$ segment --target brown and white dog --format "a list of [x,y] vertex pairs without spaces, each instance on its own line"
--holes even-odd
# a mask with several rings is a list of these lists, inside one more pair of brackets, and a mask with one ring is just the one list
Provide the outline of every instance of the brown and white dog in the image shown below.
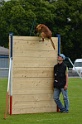
[[52,45],[55,50],[55,46],[53,42],[51,36],[52,38],[52,33],[50,29],[45,25],[44,24],[40,24],[36,26],[36,30],[38,34],[39,32],[39,34],[42,38],[42,40],[43,42],[45,38],[51,39],[50,40]]

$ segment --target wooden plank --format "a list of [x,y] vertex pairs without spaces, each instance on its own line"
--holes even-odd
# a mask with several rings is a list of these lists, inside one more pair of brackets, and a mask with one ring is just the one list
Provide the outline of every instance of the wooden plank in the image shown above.
[[[13,36],[13,40],[16,42],[18,42],[18,41],[22,43],[28,41],[39,41],[40,37],[36,36]],[[58,37],[52,37],[52,40],[58,41]],[[44,40],[49,40],[47,38]]]
[[[24,51],[31,50],[50,50],[54,51],[54,50],[51,44],[51,41],[49,40],[48,39],[43,42],[36,41],[36,37],[35,39],[28,41],[30,40],[25,41],[24,39],[24,41],[19,39],[18,40],[14,40],[14,48],[13,48],[15,52],[16,50],[19,51],[26,50]],[[58,49],[58,45],[57,38],[52,38],[54,43],[56,47],[56,52]]]
[[24,78],[26,79],[22,78],[13,78],[14,83],[18,84],[17,83],[19,84],[17,85],[21,85],[25,83],[29,82],[28,86],[30,83],[34,83],[36,80],[37,85],[38,83],[42,83],[43,87],[44,85],[45,84],[41,82],[46,82],[44,83],[48,85],[51,81],[52,83],[53,79],[54,78],[41,78],[35,77],[37,78]]
[[48,112],[56,112],[56,105],[54,101],[53,100],[51,101],[45,101],[31,102],[27,102],[19,104],[20,103],[14,104],[13,109],[13,114],[26,113],[35,113]]
[[49,107],[53,106],[53,108],[55,103],[54,100],[50,100],[52,101],[40,101],[28,102],[24,101],[26,102],[22,101],[20,101],[22,102],[18,101],[12,104],[14,105],[11,105],[15,108],[22,108],[20,107],[25,108],[32,108],[30,107],[36,108]]
[[34,50],[32,51],[39,50],[37,51],[41,50],[43,51],[44,50],[50,50],[55,52],[56,51],[57,53],[58,48],[57,47],[59,46],[55,45],[56,49],[54,50],[51,44],[51,42],[45,44],[45,42],[39,42],[39,45],[38,43],[35,45],[28,45],[27,43],[27,47],[24,43],[22,46],[21,44],[19,48],[16,44],[16,47],[13,47],[14,51],[17,51],[15,50],[19,51],[23,51],[32,50],[30,51]]
[[22,88],[21,90],[19,89],[20,90],[13,89],[13,94],[21,94],[19,95],[24,94],[30,94],[28,95],[33,94],[48,94],[46,93],[51,94],[53,93],[53,90],[49,89],[35,89],[31,88],[33,89],[27,89],[29,90],[25,89],[23,90]]
[[13,60],[13,68],[18,67],[22,67],[20,68],[27,67],[54,67],[54,66],[57,62],[57,61],[55,57],[53,58],[35,58],[31,57],[33,58],[27,57],[15,57]]
[[26,78],[29,77],[33,78],[34,76],[34,78],[37,77],[38,78],[39,77],[44,78],[48,77],[46,78],[53,78],[54,76],[54,68],[14,68],[13,71],[13,78],[18,77]]
[[19,43],[21,41],[22,42],[30,40],[32,41],[36,40],[37,42],[39,39],[39,37],[33,36],[13,36],[13,40],[15,41],[19,40]]
[[13,94],[13,101],[14,103],[23,101],[24,102],[28,102],[41,101],[49,101],[53,100],[53,94],[29,94],[31,95],[27,94],[26,95],[24,94],[19,95],[21,94]]
[[[38,91],[42,89],[42,91],[45,90],[51,90],[52,86],[48,87],[44,86],[46,87],[39,87],[37,86],[33,88],[34,87],[27,87],[29,86],[21,88],[21,92],[28,90],[29,91],[30,89],[30,94],[33,94],[33,92]],[[20,90],[17,86],[15,89],[15,91]],[[14,94],[14,89],[13,92]],[[31,91],[32,89],[32,93]]]
[[37,58],[35,57],[41,58],[39,57],[44,57],[48,58],[49,56],[49,58],[54,57],[52,58],[57,58],[57,51],[52,52],[54,51],[44,50],[45,51],[38,50],[32,51],[34,50],[16,50],[15,52],[14,50],[13,57],[33,57]]
[[32,113],[38,113],[51,112],[56,112],[56,104],[53,108],[53,106],[49,107],[36,108],[30,107],[32,108],[21,108],[23,107],[19,108],[13,108],[12,110],[12,114],[19,114]]
[[[14,57],[13,62],[14,63],[16,63],[20,61],[21,63],[24,62],[22,63],[26,62],[30,62],[34,63],[34,62],[38,63],[43,62],[43,61],[46,62],[47,65],[48,60],[50,62],[54,62],[55,63],[56,62],[57,64],[57,58],[55,57],[47,57],[49,58],[45,57],[47,58],[39,57],[25,57],[21,56],[19,57]],[[43,63],[41,63],[41,64],[42,64]]]
[[37,78],[14,78],[13,81],[13,89],[17,89],[28,88],[26,89],[30,88],[41,87],[39,88],[48,87],[46,88],[50,87],[52,90],[54,79],[52,78],[39,78],[35,77]]

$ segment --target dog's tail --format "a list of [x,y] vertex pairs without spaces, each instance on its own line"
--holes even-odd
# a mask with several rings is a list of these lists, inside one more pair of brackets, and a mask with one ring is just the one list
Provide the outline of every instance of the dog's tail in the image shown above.
[[50,38],[51,43],[55,51],[55,46],[53,42],[52,38]]

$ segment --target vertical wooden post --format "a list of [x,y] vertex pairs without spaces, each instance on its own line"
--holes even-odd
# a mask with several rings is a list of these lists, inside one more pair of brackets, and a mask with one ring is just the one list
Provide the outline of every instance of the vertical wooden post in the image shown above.
[[10,59],[11,65],[10,78],[10,115],[12,115],[12,68],[13,56],[13,33],[10,33]]
[[61,52],[61,39],[60,34],[57,34],[58,40],[58,54],[62,53]]

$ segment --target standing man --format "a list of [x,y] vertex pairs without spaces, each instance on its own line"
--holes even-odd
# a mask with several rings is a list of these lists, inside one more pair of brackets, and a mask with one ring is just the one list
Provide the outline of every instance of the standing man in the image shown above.
[[[63,60],[65,60],[65,58],[64,54],[59,54],[58,57],[58,65],[57,63],[54,67],[54,101],[55,101],[57,105],[60,110],[60,112],[64,112],[65,113],[66,111],[66,114],[69,110],[69,105],[68,94],[67,90],[68,86],[68,69],[66,65],[64,64]],[[60,95],[62,93],[64,102],[64,106],[61,102],[60,99]]]

